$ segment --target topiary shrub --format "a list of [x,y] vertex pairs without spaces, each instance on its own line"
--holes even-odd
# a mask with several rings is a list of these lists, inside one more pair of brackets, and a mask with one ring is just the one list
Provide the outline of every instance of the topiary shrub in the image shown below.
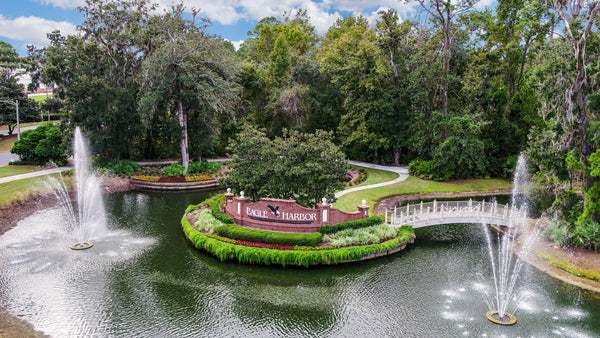
[[346,229],[357,229],[361,228],[368,227],[380,224],[384,222],[384,218],[380,215],[376,215],[370,217],[353,221],[331,225],[324,225],[320,227],[319,232],[323,234],[329,234],[337,232]]

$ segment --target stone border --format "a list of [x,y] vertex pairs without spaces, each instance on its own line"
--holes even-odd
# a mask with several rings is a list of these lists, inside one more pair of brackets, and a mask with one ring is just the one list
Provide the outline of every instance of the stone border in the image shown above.
[[178,191],[197,190],[210,189],[215,188],[220,186],[217,180],[211,180],[199,182],[152,182],[129,179],[129,183],[134,187],[138,189],[147,190],[170,191]]

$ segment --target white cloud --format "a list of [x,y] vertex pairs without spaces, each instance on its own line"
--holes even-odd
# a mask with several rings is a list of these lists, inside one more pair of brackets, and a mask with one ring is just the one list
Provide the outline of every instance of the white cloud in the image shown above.
[[52,5],[52,6],[61,8],[66,9],[74,9],[85,4],[85,0],[34,0],[44,5]]
[[33,44],[37,46],[44,46],[48,44],[48,42],[46,34],[59,29],[62,35],[67,35],[76,34],[76,25],[65,21],[57,22],[33,16],[25,17],[21,16],[13,19],[9,19],[0,14],[0,36],[11,39],[20,41],[24,41],[29,44]]
[[224,40],[230,41],[233,45],[236,51],[239,50],[239,49],[241,46],[245,41],[245,40],[232,41],[227,39]]

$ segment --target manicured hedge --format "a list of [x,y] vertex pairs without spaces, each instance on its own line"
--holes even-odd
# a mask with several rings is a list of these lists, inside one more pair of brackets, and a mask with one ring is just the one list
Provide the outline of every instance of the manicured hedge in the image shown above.
[[308,233],[288,233],[246,228],[234,224],[230,224],[216,229],[216,232],[221,236],[233,239],[247,241],[287,245],[310,246],[316,246],[322,239],[322,234],[318,232]]
[[182,217],[182,228],[186,236],[193,244],[196,248],[208,251],[222,261],[230,259],[236,259],[241,263],[270,265],[271,264],[280,264],[284,266],[292,263],[306,267],[310,265],[325,264],[334,264],[346,261],[350,261],[359,260],[370,255],[384,252],[395,249],[401,244],[413,238],[414,230],[408,226],[401,227],[401,231],[399,236],[383,243],[326,250],[314,251],[286,250],[278,250],[262,248],[249,247],[223,242],[205,235],[193,228],[189,221],[188,216]]
[[221,212],[219,205],[217,202],[211,202],[209,205],[211,209],[212,215],[217,219],[226,224],[234,224],[234,220],[232,217]]
[[328,234],[337,232],[342,230],[349,229],[357,229],[371,226],[380,224],[384,222],[384,217],[377,215],[370,217],[353,221],[331,225],[324,225],[320,227],[319,231],[323,234]]

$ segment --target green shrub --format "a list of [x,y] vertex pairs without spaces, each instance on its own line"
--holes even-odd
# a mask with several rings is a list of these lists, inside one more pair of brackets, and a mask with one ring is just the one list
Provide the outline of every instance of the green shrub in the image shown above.
[[173,177],[182,176],[186,175],[185,169],[182,164],[178,163],[174,163],[164,168],[161,171],[164,176]]
[[233,239],[247,241],[266,243],[287,245],[310,246],[315,246],[322,240],[322,234],[318,232],[310,233],[288,233],[246,228],[234,224],[230,224],[219,228],[215,231],[221,236]]
[[140,167],[138,163],[131,161],[124,160],[119,162],[115,164],[111,167],[109,168],[112,173],[116,175],[123,176],[132,176],[136,170],[138,170]]
[[200,173],[211,174],[221,169],[222,165],[222,163],[218,162],[212,162],[202,161],[200,162],[193,162],[189,164],[188,172],[191,174],[196,174]]
[[330,225],[324,225],[320,227],[319,231],[323,234],[329,234],[337,232],[346,229],[355,229],[367,227],[380,224],[384,222],[384,218],[380,215],[377,215],[366,218],[352,221]]
[[542,231],[542,235],[545,239],[553,242],[559,246],[563,246],[567,243],[568,239],[568,235],[567,224],[556,221],[551,221],[547,227]]
[[222,213],[220,209],[219,204],[216,202],[212,202],[208,205],[210,206],[213,217],[226,224],[234,224],[234,220],[232,217]]
[[105,157],[100,155],[96,155],[98,156],[93,156],[91,159],[92,167],[96,168],[97,169],[108,169],[110,170],[116,163],[116,161]]
[[224,206],[226,199],[224,194],[218,194],[207,199],[200,203],[203,205],[208,206],[209,206],[213,203],[217,203],[217,205],[221,207]]
[[222,222],[213,217],[211,211],[207,209],[203,209],[196,213],[196,220],[195,224],[197,229],[201,231],[206,231],[210,233],[213,233],[217,231],[217,229],[223,226]]
[[373,226],[357,229],[345,229],[332,234],[324,235],[322,240],[325,242],[330,242],[332,247],[342,247],[354,245],[363,245],[375,243],[380,243],[383,239],[396,237],[400,229],[397,227],[392,227],[386,224],[381,224]]
[[255,264],[263,264],[267,265],[276,264],[286,265],[292,263],[307,267],[308,265],[325,264],[336,264],[344,261],[353,260],[359,260],[370,255],[384,252],[395,249],[401,244],[411,239],[414,235],[414,230],[410,227],[404,226],[400,228],[400,236],[380,244],[375,244],[335,249],[315,251],[285,250],[280,250],[242,246],[223,242],[205,235],[198,231],[192,227],[187,216],[182,217],[182,229],[186,236],[195,247],[209,252],[216,256],[219,260],[224,261],[230,259],[237,259],[240,263]]
[[590,222],[586,224],[576,223],[573,228],[569,229],[568,236],[568,243],[569,245],[596,251],[600,251],[600,224],[596,222]]
[[64,166],[67,162],[67,155],[62,140],[63,134],[59,126],[50,123],[46,123],[34,129],[24,131],[21,135],[21,139],[16,141],[10,152],[19,155],[22,161],[29,161],[44,165],[49,162],[52,162],[59,166]]
[[413,160],[415,161],[410,162],[408,168],[410,175],[418,177],[432,178],[433,174],[433,170],[435,163],[434,161]]

